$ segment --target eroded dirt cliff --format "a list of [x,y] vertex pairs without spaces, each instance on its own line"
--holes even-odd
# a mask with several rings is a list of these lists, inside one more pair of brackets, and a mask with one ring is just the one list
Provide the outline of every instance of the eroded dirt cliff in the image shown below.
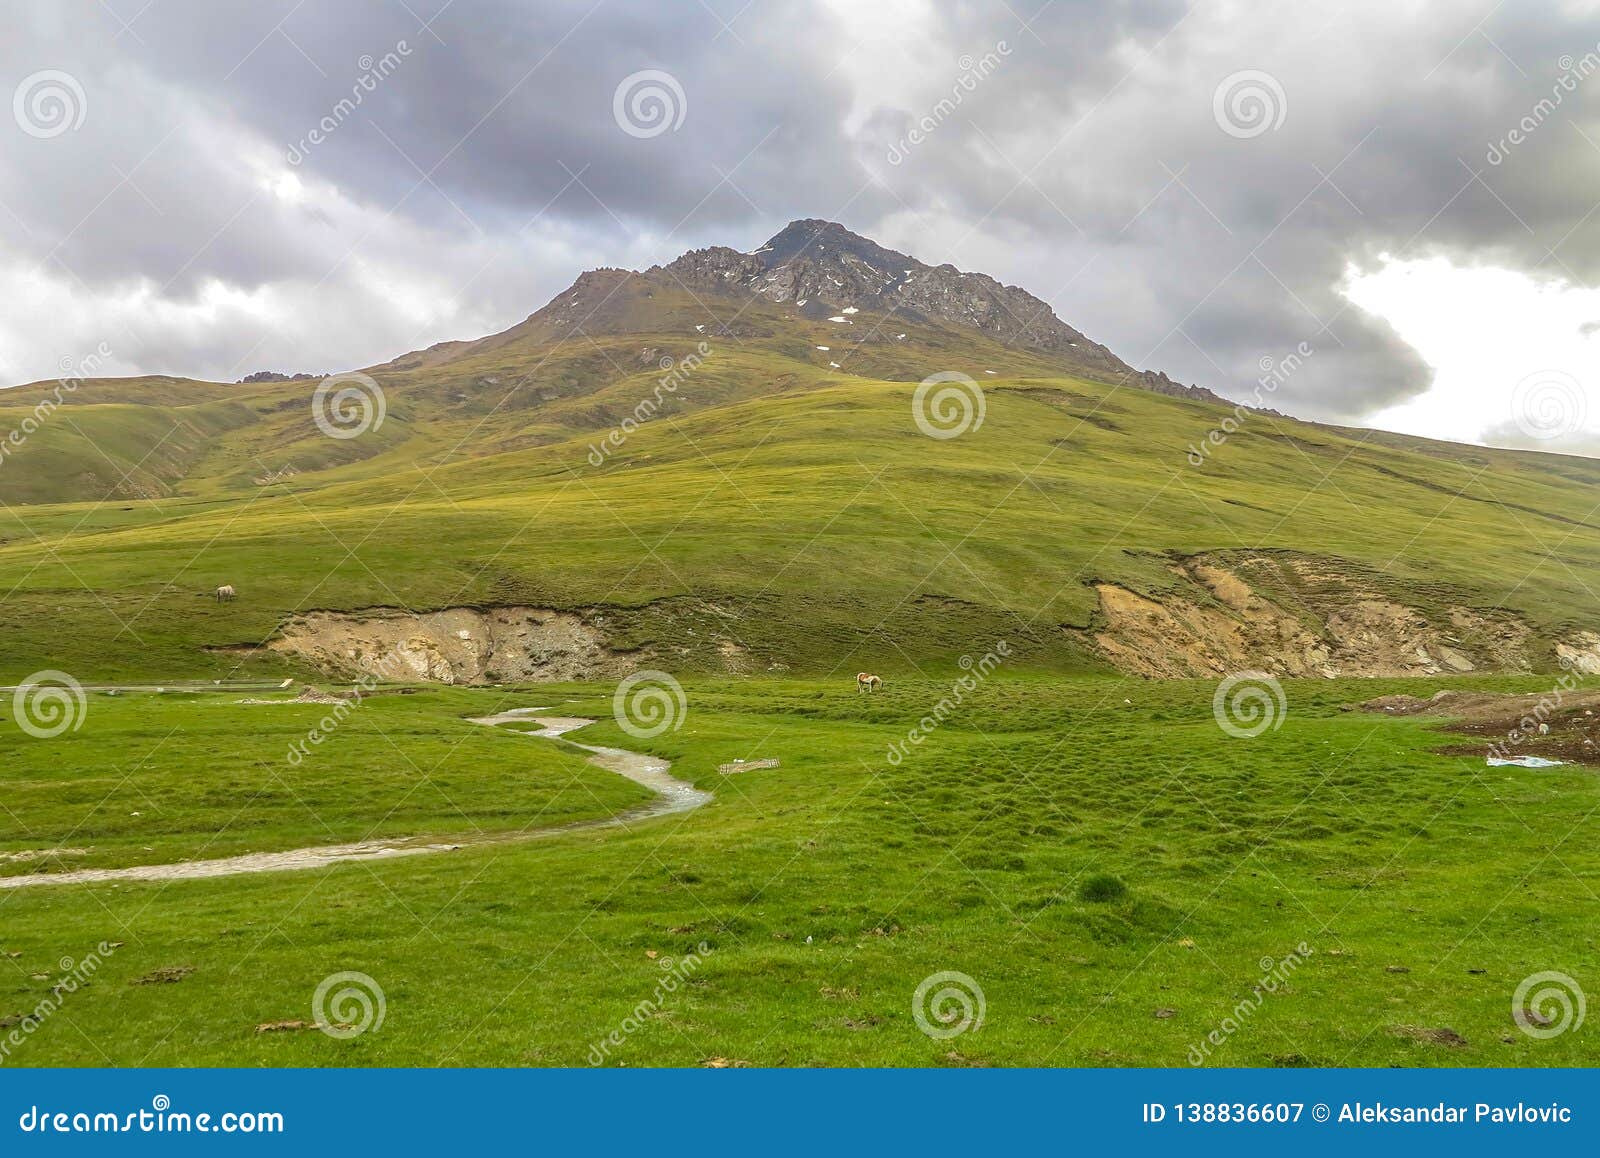
[[316,611],[290,620],[269,646],[276,651],[297,655],[328,674],[347,676],[375,673],[389,679],[411,679],[450,684],[603,678],[623,674],[638,666],[639,657],[609,649],[600,628],[576,613],[521,606],[480,609],[461,607],[420,614],[386,609],[357,612]]
[[[1095,584],[1100,606],[1093,625],[1081,633],[1104,658],[1123,671],[1150,677],[1211,677],[1251,668],[1288,676],[1400,676],[1531,670],[1537,658],[1537,642],[1527,624],[1508,612],[1472,608],[1445,592],[1430,591],[1426,600],[1413,597],[1376,574],[1364,574],[1336,561],[1280,552],[1193,556],[1170,564],[1171,586],[1144,595],[1110,582]],[[1600,671],[1600,638],[1576,638],[1559,646]]]

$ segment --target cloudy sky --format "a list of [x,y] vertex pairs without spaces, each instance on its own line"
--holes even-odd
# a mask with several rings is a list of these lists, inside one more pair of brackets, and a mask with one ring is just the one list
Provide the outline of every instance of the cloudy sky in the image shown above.
[[1064,319],[1136,364],[1249,399],[1263,366],[1306,344],[1314,354],[1264,402],[1293,414],[1465,440],[1600,453],[1600,82],[1600,6],[1575,0],[1388,0],[1309,6],[1163,0],[573,0],[4,0],[0,93],[13,95],[0,152],[0,384],[47,378],[105,342],[113,371],[234,379],[257,369],[325,371],[367,365],[437,341],[483,335],[519,321],[589,267],[641,267],[709,243],[751,249],[793,217],[826,217],[928,261],[984,271],[1045,297]]

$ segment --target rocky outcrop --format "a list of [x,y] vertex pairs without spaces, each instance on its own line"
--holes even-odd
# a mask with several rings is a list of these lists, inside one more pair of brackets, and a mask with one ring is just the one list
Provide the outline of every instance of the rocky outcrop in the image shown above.
[[720,293],[738,288],[775,302],[802,303],[820,317],[845,308],[896,313],[910,321],[929,319],[970,327],[1007,344],[1055,352],[1071,351],[1082,360],[1102,362],[1108,370],[1130,369],[1113,354],[1058,318],[1046,303],[1017,287],[1004,285],[985,274],[964,272],[951,265],[930,266],[905,254],[889,250],[834,223],[817,220],[796,221],[748,255],[721,246],[687,253],[663,269],[684,283]]
[[693,290],[711,293],[750,292],[775,303],[792,303],[809,317],[824,318],[844,310],[891,314],[905,322],[934,321],[971,328],[1003,344],[1057,355],[1075,369],[1109,381],[1122,381],[1163,394],[1222,401],[1218,395],[1202,388],[1181,385],[1163,374],[1135,370],[1103,346],[1059,319],[1049,305],[1021,288],[1005,285],[985,274],[961,271],[952,265],[930,266],[905,254],[890,250],[831,221],[797,220],[750,254],[719,246],[689,252],[668,265],[647,271],[646,276],[660,273]]
[[[851,321],[854,342],[884,346],[907,337],[902,331],[921,325],[970,328],[1004,346],[1044,356],[1064,373],[1141,388],[1166,395],[1216,402],[1227,401],[1206,388],[1181,384],[1158,372],[1137,370],[1059,318],[1047,303],[1018,287],[948,264],[933,266],[880,245],[831,221],[795,220],[759,248],[747,253],[720,245],[691,251],[666,264],[640,272],[614,268],[591,269],[517,326],[475,341],[442,343],[403,356],[374,370],[401,372],[432,368],[527,341],[538,345],[570,338],[642,333],[750,340],[774,337],[784,322],[740,308],[708,308],[717,297],[748,300],[751,294],[811,321]],[[912,357],[905,365],[918,376],[925,372],[923,361]]]
[[1581,674],[1590,675],[1600,674],[1600,634],[1589,631],[1581,631],[1565,641],[1558,643],[1555,649],[1558,659],[1564,667]]

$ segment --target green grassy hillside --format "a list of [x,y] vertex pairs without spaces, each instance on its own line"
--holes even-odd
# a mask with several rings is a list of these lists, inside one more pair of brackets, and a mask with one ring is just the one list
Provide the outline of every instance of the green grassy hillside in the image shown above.
[[[171,378],[44,383],[0,394],[0,678],[56,667],[90,680],[341,669],[366,646],[349,620],[294,623],[306,613],[512,608],[553,612],[597,650],[580,670],[551,671],[533,645],[524,668],[471,670],[469,679],[569,678],[649,664],[681,672],[828,673],[851,666],[911,672],[1005,637],[1019,664],[1047,670],[1126,670],[1148,675],[1214,675],[1260,665],[1286,677],[1543,670],[1573,659],[1600,673],[1600,641],[1588,579],[1600,561],[1599,463],[1320,426],[1234,408],[1207,392],[1132,369],[1019,289],[891,252],[833,223],[800,220],[750,254],[714,247],[642,273],[596,270],[504,333],[408,353],[345,380],[344,409],[313,380],[219,384]],[[408,620],[396,644],[489,648],[495,641]],[[316,635],[300,660],[262,645],[299,646],[284,631]],[[925,379],[966,375],[941,403]],[[241,596],[220,606],[210,594],[225,583]]]
[[[1093,624],[1096,580],[1159,596],[1174,586],[1174,557],[1246,549],[1331,559],[1410,607],[1506,608],[1550,640],[1590,627],[1600,530],[1591,513],[1600,464],[1584,460],[1432,444],[1253,415],[1197,468],[1186,453],[1228,414],[1222,407],[1081,380],[989,375],[967,363],[986,391],[983,426],[947,441],[924,436],[912,419],[912,384],[819,372],[789,358],[714,352],[678,391],[690,404],[646,422],[596,468],[590,448],[655,380],[646,370],[623,376],[583,399],[555,400],[525,415],[503,407],[480,418],[440,416],[396,390],[384,428],[345,442],[317,435],[308,414],[291,407],[241,430],[258,468],[278,469],[272,437],[349,460],[266,487],[235,481],[249,470],[218,449],[202,460],[211,477],[193,493],[155,503],[10,506],[0,513],[4,675],[56,666],[90,677],[221,673],[287,663],[282,657],[205,650],[266,641],[289,614],[306,609],[510,604],[610,610],[616,641],[689,668],[714,666],[700,645],[714,636],[746,648],[762,663],[822,673],[854,664],[908,670],[1003,631],[1031,663],[1068,668],[1097,664],[1068,629]],[[536,444],[495,453],[474,428]],[[219,607],[207,595],[220,582],[240,588],[239,601]]]
[[[27,434],[0,459],[0,502],[16,505],[192,496],[256,497],[259,492],[284,493],[280,480],[298,491],[542,445],[606,431],[634,412],[641,399],[659,394],[669,414],[817,388],[851,374],[913,381],[955,365],[973,365],[975,375],[1059,375],[1060,361],[1038,351],[1011,349],[963,327],[866,315],[839,325],[764,301],[712,300],[669,286],[597,300],[606,325],[568,334],[541,316],[481,341],[448,343],[365,370],[385,400],[382,420],[357,439],[332,439],[313,421],[316,381],[222,384],[165,377],[83,380],[66,392],[52,381],[0,391],[0,446],[11,431]],[[688,358],[695,369],[679,389],[657,390],[670,367]]]

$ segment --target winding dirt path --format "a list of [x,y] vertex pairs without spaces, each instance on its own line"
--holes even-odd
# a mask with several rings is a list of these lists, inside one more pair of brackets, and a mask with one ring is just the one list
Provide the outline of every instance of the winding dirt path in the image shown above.
[[566,739],[564,734],[595,722],[585,718],[543,716],[544,708],[525,708],[466,721],[483,726],[538,725],[538,729],[511,728],[519,734],[561,742],[590,753],[587,762],[638,783],[656,794],[653,800],[614,816],[523,831],[499,832],[465,838],[453,843],[442,843],[423,837],[366,841],[212,859],[107,869],[90,869],[0,877],[0,890],[56,884],[197,879],[308,869],[345,862],[382,860],[450,851],[480,845],[521,842],[586,829],[622,826],[634,821],[695,810],[713,799],[712,795],[670,775],[669,761],[622,749],[582,744]]

